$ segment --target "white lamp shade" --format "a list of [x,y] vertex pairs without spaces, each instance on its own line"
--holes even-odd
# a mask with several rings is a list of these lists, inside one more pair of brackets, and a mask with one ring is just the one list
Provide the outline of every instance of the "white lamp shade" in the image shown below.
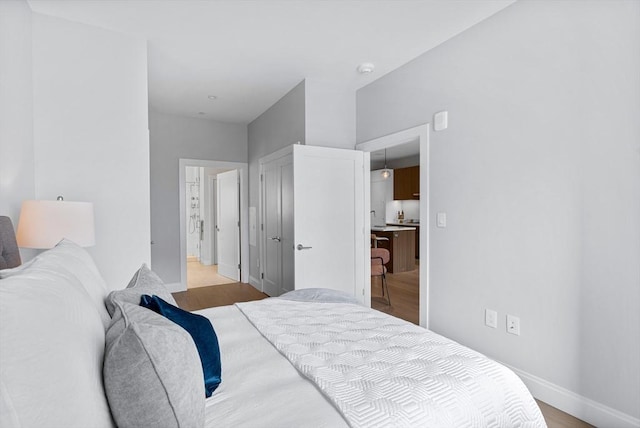
[[53,248],[58,242],[64,238],[68,239],[83,247],[95,245],[95,234],[93,204],[85,202],[49,201],[41,200],[23,201],[17,231],[17,242],[20,247],[39,249]]

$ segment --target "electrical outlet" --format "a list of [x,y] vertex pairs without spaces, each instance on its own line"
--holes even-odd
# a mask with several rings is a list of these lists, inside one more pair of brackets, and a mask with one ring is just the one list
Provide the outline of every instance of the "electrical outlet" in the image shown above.
[[520,318],[512,315],[507,315],[506,320],[506,325],[507,333],[513,334],[516,335],[520,335]]
[[497,328],[497,320],[498,316],[496,311],[489,309],[485,309],[485,325],[492,328]]

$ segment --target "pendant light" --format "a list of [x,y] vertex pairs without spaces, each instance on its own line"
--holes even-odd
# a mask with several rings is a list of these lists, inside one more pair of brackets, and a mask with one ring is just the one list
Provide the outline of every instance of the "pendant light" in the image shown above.
[[386,149],[385,147],[384,156],[385,160],[384,161],[384,168],[381,173],[382,178],[386,179],[391,176],[391,172],[388,168],[387,170],[386,157]]

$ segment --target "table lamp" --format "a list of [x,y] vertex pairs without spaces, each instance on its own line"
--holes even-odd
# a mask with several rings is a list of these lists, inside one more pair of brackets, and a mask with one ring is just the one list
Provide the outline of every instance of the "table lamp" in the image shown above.
[[61,196],[55,201],[39,200],[26,200],[22,204],[17,231],[17,242],[19,247],[38,249],[46,249],[53,248],[58,242],[64,238],[68,239],[83,247],[95,246],[95,234],[93,204],[88,202],[65,202]]

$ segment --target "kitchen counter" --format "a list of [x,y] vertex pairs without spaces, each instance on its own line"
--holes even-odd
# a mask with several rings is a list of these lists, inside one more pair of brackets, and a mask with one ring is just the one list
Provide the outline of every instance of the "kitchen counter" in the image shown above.
[[415,246],[415,255],[416,259],[419,259],[420,249],[420,232],[419,234],[420,222],[418,221],[406,221],[402,223],[394,222],[387,222],[386,224],[389,226],[394,226],[409,227],[413,226],[414,229],[416,229]]
[[389,273],[394,273],[410,271],[416,269],[415,258],[415,241],[416,227],[392,226],[386,226],[384,227],[372,227],[371,232],[378,238],[387,238],[383,240],[378,240],[373,244],[379,248],[385,248],[389,250],[390,255],[390,259],[386,266]]
[[371,229],[372,232],[385,232],[406,231],[415,231],[417,227],[409,227],[405,226],[391,225],[390,227],[389,223],[387,226],[372,226]]

